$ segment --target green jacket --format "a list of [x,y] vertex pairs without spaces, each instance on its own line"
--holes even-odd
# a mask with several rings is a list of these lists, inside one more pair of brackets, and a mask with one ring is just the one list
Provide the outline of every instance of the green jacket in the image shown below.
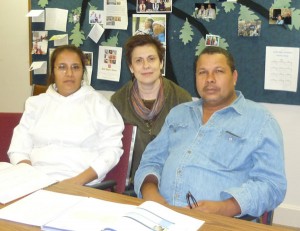
[[133,154],[131,172],[131,179],[134,180],[134,175],[138,167],[143,153],[148,143],[155,138],[160,131],[161,128],[169,111],[175,106],[181,103],[187,102],[192,100],[191,95],[185,90],[177,85],[173,82],[163,77],[165,103],[162,109],[153,121],[146,121],[137,115],[131,103],[130,96],[130,92],[133,85],[133,81],[130,81],[112,95],[111,100],[114,105],[117,109],[123,118],[124,123],[132,124],[137,126],[137,131]]

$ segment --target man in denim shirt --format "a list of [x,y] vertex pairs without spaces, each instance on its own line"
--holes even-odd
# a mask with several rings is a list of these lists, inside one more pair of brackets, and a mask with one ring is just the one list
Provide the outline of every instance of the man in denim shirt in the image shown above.
[[256,217],[276,208],[284,199],[287,185],[284,167],[283,139],[280,127],[272,115],[258,103],[245,99],[241,92],[234,90],[238,76],[232,56],[225,50],[219,47],[210,46],[205,48],[197,59],[196,66],[196,83],[198,92],[202,98],[198,101],[180,104],[172,109],[167,117],[159,135],[147,146],[135,176],[135,190],[138,196],[164,204],[170,204],[176,206],[188,207],[187,199],[192,193],[195,199],[191,208],[203,212],[239,217],[247,214]]

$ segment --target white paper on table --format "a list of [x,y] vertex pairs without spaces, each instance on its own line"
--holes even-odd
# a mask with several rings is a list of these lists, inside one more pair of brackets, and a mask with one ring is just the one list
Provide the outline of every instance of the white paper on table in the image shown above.
[[39,171],[30,165],[22,163],[17,165],[13,165],[8,163],[1,163],[0,172],[0,203],[4,204],[29,194],[35,191],[48,186],[56,182],[56,181],[45,174]]
[[85,198],[78,203],[70,208],[58,217],[52,221],[42,226],[42,230],[83,230],[81,231],[90,230],[102,230],[107,227],[111,227],[115,225],[124,215],[136,207],[137,206],[130,205],[111,202],[93,198]]
[[55,218],[59,215],[63,213],[69,208],[81,201],[83,197],[65,194],[53,192],[45,190],[39,190],[20,200],[0,210],[0,218],[21,223],[37,226],[41,226],[49,222]]

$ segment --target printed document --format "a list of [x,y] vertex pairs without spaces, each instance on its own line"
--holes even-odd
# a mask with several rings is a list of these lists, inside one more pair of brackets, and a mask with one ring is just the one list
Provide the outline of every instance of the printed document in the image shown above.
[[0,210],[0,218],[12,221],[36,226],[40,226],[42,230],[50,231],[61,230],[74,230],[83,231],[100,230],[104,231],[111,230],[125,231],[132,230],[146,231],[151,230],[161,230],[168,231],[179,230],[191,231],[198,230],[205,222],[177,212],[155,202],[148,201],[143,203],[139,206],[130,205],[107,201],[93,198],[71,195],[43,190],[39,190]]
[[23,163],[15,165],[5,162],[0,162],[0,203],[4,204],[24,196],[29,194],[35,191],[48,186],[57,182],[57,181],[51,178],[45,174],[39,171],[30,165]]

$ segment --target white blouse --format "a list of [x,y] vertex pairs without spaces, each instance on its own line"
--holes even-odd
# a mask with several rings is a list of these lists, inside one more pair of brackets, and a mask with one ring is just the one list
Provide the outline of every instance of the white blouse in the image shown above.
[[94,169],[98,176],[97,182],[100,182],[111,169],[118,163],[119,159],[123,152],[121,139],[124,126],[122,118],[110,101],[96,91],[90,86],[83,86],[75,93],[67,97],[62,96],[55,91],[55,85],[51,85],[48,89],[46,93],[36,96],[29,97],[26,102],[25,109],[21,120],[19,124],[14,130],[13,136],[8,153],[11,163],[16,164],[20,161],[26,159],[31,161],[33,166],[59,181],[76,176],[90,167]]

